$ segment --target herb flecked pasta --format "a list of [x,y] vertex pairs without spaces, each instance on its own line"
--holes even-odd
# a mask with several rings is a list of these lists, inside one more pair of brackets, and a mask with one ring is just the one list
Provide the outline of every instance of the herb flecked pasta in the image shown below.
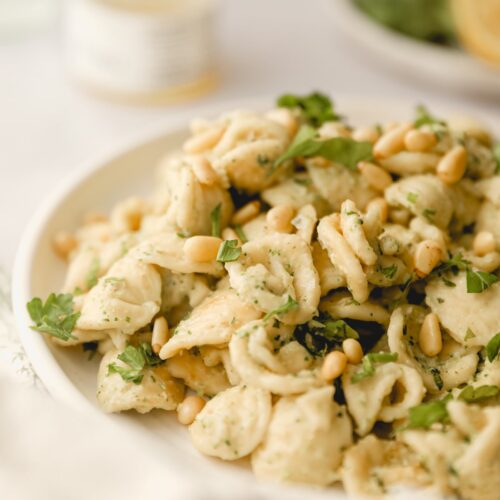
[[351,495],[380,496],[403,486],[474,500],[494,500],[500,488],[500,146],[476,123],[468,129],[435,117],[419,105],[414,121],[355,127],[337,114],[329,97],[316,93],[305,96],[285,95],[277,100],[277,108],[267,112],[233,111],[213,121],[195,119],[181,152],[169,154],[161,163],[155,193],[148,199],[132,197],[118,204],[109,217],[90,213],[76,232],[55,235],[54,248],[69,264],[62,292],[27,303],[35,328],[62,346],[80,346],[101,355],[96,398],[105,412],[177,410],[181,423],[187,424],[195,447],[202,453],[230,461],[248,457],[258,479],[326,486],[340,482]]

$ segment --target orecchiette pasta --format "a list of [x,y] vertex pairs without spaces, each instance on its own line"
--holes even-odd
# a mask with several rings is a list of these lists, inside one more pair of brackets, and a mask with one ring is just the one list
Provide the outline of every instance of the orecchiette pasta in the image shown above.
[[61,346],[79,346],[102,357],[97,378],[97,400],[106,412],[176,410],[179,422],[188,425],[193,444],[203,454],[229,461],[245,458],[259,479],[324,486],[340,481],[349,495],[380,497],[395,490],[408,499],[413,488],[416,496],[455,495],[468,500],[494,500],[500,488],[500,316],[500,183],[497,144],[481,126],[467,122],[451,125],[419,106],[415,121],[359,127],[339,119],[329,98],[318,92],[305,96],[283,95],[269,112],[233,111],[213,120],[194,120],[184,144],[161,161],[152,196],[131,196],[116,204],[109,214],[87,213],[80,228],[55,234],[54,250],[69,265],[62,291],[27,303],[34,328]]

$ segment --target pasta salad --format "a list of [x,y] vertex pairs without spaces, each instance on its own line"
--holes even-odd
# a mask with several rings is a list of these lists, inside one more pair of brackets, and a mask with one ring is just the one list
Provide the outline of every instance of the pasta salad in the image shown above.
[[247,457],[258,479],[326,486],[340,482],[349,494],[379,496],[403,485],[470,499],[495,499],[500,488],[500,252],[500,149],[481,125],[469,119],[444,121],[420,105],[412,122],[353,125],[339,115],[328,97],[317,92],[305,96],[283,95],[269,112],[232,111],[214,120],[195,119],[181,151],[169,153],[159,165],[155,191],[149,198],[129,197],[116,205],[109,216],[89,212],[78,230],[54,236],[54,250],[69,263],[62,291],[27,303],[34,328],[61,346],[74,347],[102,356],[97,376],[97,399],[104,412],[176,410],[179,421],[188,427],[193,444],[203,454],[231,461]]

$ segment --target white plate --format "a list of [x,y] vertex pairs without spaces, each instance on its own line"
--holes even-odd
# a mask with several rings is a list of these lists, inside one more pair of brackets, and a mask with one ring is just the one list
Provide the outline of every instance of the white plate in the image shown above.
[[391,30],[376,22],[353,4],[352,0],[324,0],[326,5],[337,28],[343,31],[346,35],[375,56],[378,62],[409,78],[428,81],[447,90],[494,96],[500,95],[500,71],[473,57],[463,50],[441,46],[426,42],[420,41]]
[[[128,195],[149,193],[152,189],[155,169],[160,158],[173,149],[178,149],[187,132],[186,121],[159,127],[134,141],[127,141],[124,145],[78,169],[52,193],[35,213],[24,235],[16,259],[13,278],[13,305],[22,343],[37,374],[54,397],[81,411],[99,411],[95,399],[97,360],[88,361],[80,348],[57,348],[29,328],[31,322],[26,310],[26,303],[34,296],[46,297],[50,292],[58,290],[62,284],[66,265],[56,257],[51,247],[51,237],[59,230],[70,230],[77,227],[84,213],[89,210],[109,210],[115,203]],[[276,491],[274,487],[259,485],[246,468],[206,459],[195,452],[185,431],[171,415],[158,411],[144,416],[130,413],[125,416],[110,417],[130,420],[137,426],[160,436],[158,442],[166,456],[197,470],[201,477],[238,480],[252,499],[252,493],[275,497]],[[412,116],[414,104],[355,98],[340,98],[336,103],[339,112],[347,116],[352,124],[369,124],[387,120],[407,119]],[[232,103],[203,114],[209,116],[238,107],[265,109],[272,106],[272,99]],[[307,498],[345,498],[339,490],[330,491],[324,493],[308,491]],[[438,113],[442,110],[434,103],[430,109]],[[491,126],[495,121],[489,120]]]

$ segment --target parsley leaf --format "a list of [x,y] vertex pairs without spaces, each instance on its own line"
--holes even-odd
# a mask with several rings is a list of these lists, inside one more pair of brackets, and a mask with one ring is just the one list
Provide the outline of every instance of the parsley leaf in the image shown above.
[[499,352],[500,348],[500,332],[499,332],[491,338],[485,347],[488,359],[491,363],[496,358]]
[[378,353],[370,353],[364,356],[362,362],[362,368],[356,373],[352,376],[351,381],[352,384],[355,384],[366,378],[373,376],[376,368],[375,363],[385,363],[389,362],[396,361],[398,357],[398,353],[390,353],[380,352]]
[[428,221],[432,223],[434,221],[434,217],[436,214],[436,209],[424,208],[422,212],[422,214]]
[[219,248],[216,259],[219,262],[231,262],[237,260],[240,256],[242,252],[241,248],[237,246],[239,245],[237,240],[225,240]]
[[359,142],[349,138],[339,137],[323,140],[318,139],[317,134],[315,129],[308,125],[303,125],[299,130],[291,144],[285,152],[275,160],[273,167],[273,171],[284,162],[292,158],[300,156],[307,157],[319,156],[342,164],[351,170],[355,170],[360,161],[367,160],[372,157],[372,145],[368,142]]
[[97,284],[98,280],[99,273],[100,267],[100,263],[99,258],[95,257],[92,261],[88,272],[86,276],[85,282],[88,289],[89,289],[93,287]]
[[468,327],[466,331],[466,336],[465,334],[464,340],[466,341],[472,338],[475,338],[476,336],[472,330]]
[[154,367],[164,363],[164,360],[162,360],[153,352],[150,343],[143,342],[137,347],[129,344],[122,353],[117,358],[128,366],[126,367],[114,363],[110,363],[108,366],[108,374],[117,373],[121,376],[124,381],[131,382],[135,384],[139,384],[142,382],[145,367]]
[[289,295],[286,303],[271,311],[266,314],[263,319],[266,321],[272,317],[282,315],[290,311],[291,310],[296,309],[299,305],[297,301],[295,300]]
[[500,388],[495,385],[484,385],[476,387],[467,386],[462,390],[458,396],[458,399],[461,399],[467,402],[475,402],[483,399],[487,399],[496,396],[500,392]]
[[379,270],[388,280],[393,279],[398,269],[397,265],[393,263],[393,265],[386,267],[380,267]]
[[440,370],[437,368],[431,368],[430,370],[433,377],[434,382],[438,390],[442,389],[444,385],[441,375]]
[[496,162],[495,174],[500,174],[500,143],[496,143],[493,147],[493,155]]
[[234,230],[241,242],[244,243],[248,242],[248,239],[241,225],[237,224],[234,226]]
[[338,121],[340,117],[334,111],[333,103],[331,101],[326,95],[318,92],[314,92],[308,95],[301,96],[290,94],[284,94],[277,99],[277,107],[296,108],[300,109],[302,115],[305,121],[316,127],[320,126],[327,121]]
[[418,128],[424,125],[436,126],[440,128],[446,127],[446,122],[433,116],[429,111],[424,105],[418,105],[416,108],[416,118],[414,122],[414,127]]
[[210,215],[211,223],[211,232],[212,236],[216,237],[220,237],[221,235],[221,222],[220,218],[221,214],[220,215],[221,209],[221,203],[220,203],[211,211]]
[[409,192],[406,197],[409,203],[415,204],[416,203],[418,198],[418,194],[413,192]]
[[500,279],[494,274],[482,271],[475,271],[471,269],[467,269],[466,275],[467,291],[469,293],[480,293],[487,289],[493,284]]
[[446,423],[449,418],[446,406],[451,397],[451,394],[440,400],[434,401],[418,405],[409,409],[409,424],[404,428],[409,429],[423,428],[426,429],[430,427],[435,423],[439,422]]
[[80,312],[73,312],[73,295],[69,294],[57,294],[52,293],[46,300],[44,305],[40,298],[36,297],[27,303],[27,309],[31,319],[36,324],[31,328],[37,331],[45,333],[65,341],[76,338],[71,334],[74,328],[77,320],[80,316]]

